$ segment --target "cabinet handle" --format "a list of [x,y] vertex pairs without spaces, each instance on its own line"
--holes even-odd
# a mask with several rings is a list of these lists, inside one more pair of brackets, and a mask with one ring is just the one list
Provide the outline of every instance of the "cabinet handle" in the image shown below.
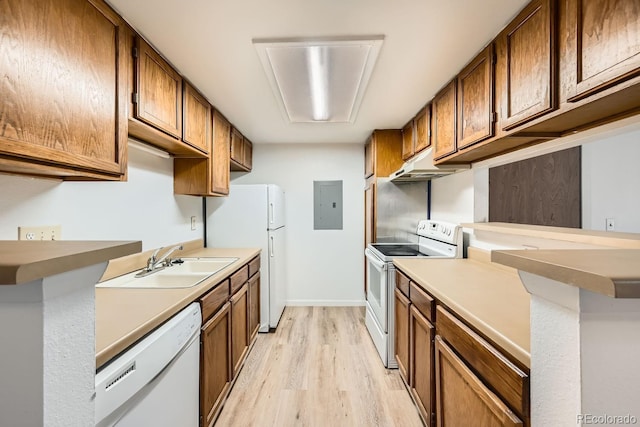
[[274,237],[272,236],[270,236],[270,257],[274,257]]
[[274,204],[272,203],[269,204],[270,208],[270,212],[269,223],[272,224],[274,223]]

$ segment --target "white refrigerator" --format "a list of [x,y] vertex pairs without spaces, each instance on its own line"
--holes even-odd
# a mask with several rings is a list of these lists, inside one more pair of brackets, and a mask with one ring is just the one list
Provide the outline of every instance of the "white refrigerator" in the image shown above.
[[207,247],[257,247],[262,249],[261,253],[260,312],[260,332],[266,332],[277,327],[285,306],[286,296],[284,191],[276,185],[268,184],[256,185],[231,185],[229,196],[220,198],[207,198]]

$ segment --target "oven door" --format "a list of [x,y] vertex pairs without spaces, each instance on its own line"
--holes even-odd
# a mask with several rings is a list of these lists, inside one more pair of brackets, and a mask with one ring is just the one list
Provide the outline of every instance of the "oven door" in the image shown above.
[[380,259],[369,249],[365,249],[365,254],[367,261],[367,296],[366,294],[367,303],[371,310],[378,324],[384,333],[388,333],[387,310],[388,267],[386,262]]

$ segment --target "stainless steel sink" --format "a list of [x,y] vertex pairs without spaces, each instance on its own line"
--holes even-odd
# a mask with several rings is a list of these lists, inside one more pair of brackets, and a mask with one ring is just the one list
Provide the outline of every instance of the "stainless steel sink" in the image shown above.
[[239,258],[215,257],[201,257],[197,258],[182,258],[183,264],[176,264],[159,270],[146,276],[137,278],[135,276],[137,271],[105,281],[96,285],[96,287],[121,288],[187,288],[195,286],[214,274],[236,261]]

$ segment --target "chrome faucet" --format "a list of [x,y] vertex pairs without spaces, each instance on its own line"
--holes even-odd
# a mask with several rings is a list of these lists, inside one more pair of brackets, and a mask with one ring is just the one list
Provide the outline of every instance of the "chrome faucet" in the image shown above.
[[163,256],[158,259],[157,257],[159,253],[164,247],[161,247],[155,250],[147,261],[147,266],[135,275],[136,278],[144,277],[172,265],[169,256],[175,251],[184,249],[182,245],[178,245],[169,249]]

